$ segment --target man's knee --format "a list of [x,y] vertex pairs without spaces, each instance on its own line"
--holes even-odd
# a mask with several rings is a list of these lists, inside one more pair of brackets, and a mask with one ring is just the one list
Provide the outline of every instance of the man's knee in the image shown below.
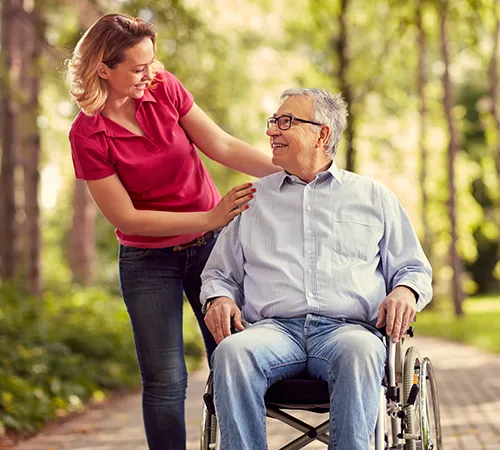
[[236,334],[227,337],[220,342],[213,353],[212,358],[212,367],[217,370],[223,367],[234,367],[243,362],[248,358],[250,354],[248,342],[245,338],[244,340],[240,334]]

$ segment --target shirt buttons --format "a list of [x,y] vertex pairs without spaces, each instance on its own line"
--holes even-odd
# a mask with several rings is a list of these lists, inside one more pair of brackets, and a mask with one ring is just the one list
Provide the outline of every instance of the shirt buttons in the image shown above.
[[314,295],[312,292],[309,292],[308,295],[311,299]]
[[310,268],[308,271],[309,274],[312,274],[313,272],[312,268],[311,270]]
[[314,231],[310,228],[307,230],[309,234],[310,234]]
[[308,250],[307,253],[310,255],[313,253],[312,250]]
[[310,212],[312,209],[310,206],[307,206],[306,210]]

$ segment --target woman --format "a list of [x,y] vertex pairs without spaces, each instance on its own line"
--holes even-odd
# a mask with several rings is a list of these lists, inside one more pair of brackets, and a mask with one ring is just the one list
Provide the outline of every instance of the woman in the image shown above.
[[143,385],[143,413],[149,449],[180,450],[185,448],[184,402],[187,380],[182,337],[182,303],[184,290],[200,324],[208,354],[213,351],[215,344],[203,321],[199,303],[200,274],[214,244],[218,229],[244,210],[255,191],[249,183],[233,188],[222,200],[194,146],[215,161],[254,176],[263,176],[278,170],[267,156],[221,130],[193,101],[192,97],[175,76],[164,70],[156,58],[156,34],[150,23],[120,14],[109,14],[100,18],[81,38],[68,65],[68,78],[71,94],[81,109],[73,123],[69,134],[76,177],[85,180],[96,203],[109,222],[115,226],[119,245],[119,265],[121,290],[131,320]]

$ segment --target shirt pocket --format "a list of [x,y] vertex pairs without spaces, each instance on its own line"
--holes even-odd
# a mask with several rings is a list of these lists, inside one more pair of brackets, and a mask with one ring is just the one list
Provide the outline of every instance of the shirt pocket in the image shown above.
[[379,252],[378,244],[382,236],[382,227],[368,217],[360,217],[352,215],[343,215],[332,219],[332,243],[333,257],[340,261],[353,263],[362,261],[367,262],[376,257]]

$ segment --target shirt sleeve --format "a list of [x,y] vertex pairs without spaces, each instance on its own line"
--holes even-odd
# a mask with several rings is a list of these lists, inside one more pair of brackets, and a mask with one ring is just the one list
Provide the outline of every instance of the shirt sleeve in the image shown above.
[[105,178],[117,172],[114,165],[109,159],[107,149],[99,149],[84,136],[70,133],[69,137],[72,153],[73,164],[76,178],[86,180],[95,180]]
[[165,84],[165,88],[169,97],[177,110],[179,114],[179,118],[181,118],[189,112],[193,105],[194,101],[193,96],[182,84],[175,76],[167,71],[164,71],[161,78]]
[[200,296],[200,300],[203,306],[209,298],[224,296],[231,298],[241,309],[244,302],[243,290],[244,270],[244,258],[243,251],[240,240],[240,216],[238,216],[223,229],[212,251],[201,276],[202,282],[202,286]]
[[410,220],[399,201],[393,193],[388,191],[382,199],[385,227],[384,235],[380,243],[380,250],[383,272],[386,282],[388,292],[392,291],[396,286],[401,285],[407,286],[418,294],[417,311],[421,311],[432,299],[432,269],[415,232]]

